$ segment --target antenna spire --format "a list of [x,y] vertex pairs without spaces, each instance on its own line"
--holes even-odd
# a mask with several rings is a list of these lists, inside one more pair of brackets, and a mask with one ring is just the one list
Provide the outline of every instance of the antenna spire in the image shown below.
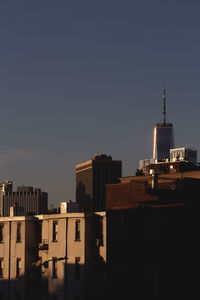
[[163,88],[163,123],[166,124],[166,85],[164,81]]

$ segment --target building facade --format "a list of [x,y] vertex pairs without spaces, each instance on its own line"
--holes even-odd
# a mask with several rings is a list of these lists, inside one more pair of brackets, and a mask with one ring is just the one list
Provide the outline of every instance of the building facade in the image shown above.
[[171,123],[158,123],[154,128],[154,133],[153,152],[153,160],[156,162],[165,161],[167,158],[169,161],[170,157],[170,149],[174,148],[174,141],[173,124]]
[[187,148],[184,147],[180,148],[170,149],[170,161],[187,161],[196,165],[197,163],[197,150],[192,148]]
[[82,211],[105,211],[106,193],[106,184],[115,183],[119,181],[119,177],[121,177],[122,171],[122,162],[118,160],[112,160],[113,157],[102,154],[97,153],[89,160],[80,164],[76,164],[76,202],[78,202]]
[[170,149],[174,148],[174,139],[173,124],[171,123],[166,122],[166,88],[164,83],[163,92],[163,121],[162,123],[158,123],[154,128],[154,132],[153,151],[153,158],[155,162],[165,161],[170,159]]
[[67,213],[52,215],[39,215],[32,217],[4,217],[0,218],[0,292],[1,300],[30,299],[50,300],[54,299],[61,300],[68,299],[72,300],[77,299],[93,299],[101,293],[101,289],[103,274],[101,278],[98,277],[106,261],[106,216],[105,212],[95,214],[75,213]]
[[7,182],[0,183],[0,217],[4,216],[4,197],[7,192],[12,192],[12,185],[13,185],[11,181],[5,181]]
[[10,207],[13,206],[18,206],[24,208],[24,214],[27,215],[43,214],[47,213],[48,207],[48,195],[46,192],[42,192],[41,189],[35,188],[28,186],[19,186],[21,187],[17,187],[17,191],[14,191],[11,189],[5,191],[2,197],[2,209],[3,215],[1,216],[10,216]]
[[26,289],[26,282],[28,274],[34,260],[34,255],[29,250],[33,243],[35,243],[35,223],[33,219],[34,218],[21,216],[22,217],[1,217],[0,220],[0,295],[1,295],[0,299],[25,299]]

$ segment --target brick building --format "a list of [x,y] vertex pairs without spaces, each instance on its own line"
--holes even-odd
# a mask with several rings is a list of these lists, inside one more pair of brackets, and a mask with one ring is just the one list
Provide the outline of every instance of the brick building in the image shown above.
[[107,185],[107,262],[109,274],[109,288],[107,293],[115,299],[127,298],[131,294],[131,298],[142,299],[150,298],[155,299],[164,299],[175,298],[179,299],[184,296],[193,297],[197,291],[195,267],[198,259],[198,242],[197,235],[199,228],[198,219],[199,199],[200,171],[194,171],[184,173],[168,174],[156,177],[149,176],[129,177],[121,178],[121,183],[117,184]]

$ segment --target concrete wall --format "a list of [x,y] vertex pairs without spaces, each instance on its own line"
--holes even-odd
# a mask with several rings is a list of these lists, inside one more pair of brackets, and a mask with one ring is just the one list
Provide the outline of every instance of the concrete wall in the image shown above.
[[[6,300],[10,297],[15,300],[19,295],[23,300],[26,296],[30,299],[47,299],[55,295],[57,300],[68,299],[75,299],[75,297],[82,299],[87,295],[90,288],[91,281],[96,277],[95,273],[99,260],[99,256],[103,258],[102,262],[106,262],[106,217],[105,213],[92,214],[78,213],[68,213],[66,214],[42,215],[31,217],[8,217],[0,218],[0,225],[3,225],[3,240],[0,244],[0,258],[3,258],[3,278],[0,278],[0,295],[3,299],[2,292]],[[99,244],[98,219],[102,220],[103,243]],[[17,225],[21,223],[21,240],[17,242]],[[79,221],[80,238],[76,240],[76,222]],[[41,225],[41,240],[40,242],[37,235],[39,222]],[[19,276],[16,276],[17,263],[17,259],[20,259],[20,265]],[[56,223],[56,240],[53,234],[55,226]]]
[[[33,260],[31,252],[31,247],[34,240],[34,224],[32,220],[24,217],[6,217],[0,219],[0,224],[3,225],[3,240],[0,244],[0,258],[3,258],[3,276],[0,280],[0,293],[3,293],[4,297],[10,297],[11,299],[15,299],[17,295],[24,298],[25,286],[25,281],[31,266]],[[20,224],[21,239],[17,242],[17,225]],[[19,260],[18,266],[19,266],[17,275],[17,260]],[[7,287],[5,289],[5,281]]]

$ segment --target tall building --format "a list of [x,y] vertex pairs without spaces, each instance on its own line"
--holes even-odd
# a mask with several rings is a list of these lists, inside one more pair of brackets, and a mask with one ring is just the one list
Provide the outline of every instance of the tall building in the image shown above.
[[122,174],[122,161],[116,160],[112,160],[112,157],[104,154],[96,153],[91,159],[85,162],[76,165],[76,202],[78,202],[80,206],[81,211],[105,211],[106,191],[106,184],[117,183]]
[[163,121],[162,123],[158,123],[154,128],[154,135],[153,154],[153,158],[155,162],[163,161],[167,159],[169,160],[170,158],[170,149],[174,148],[174,143],[173,124],[171,123],[167,123],[166,120],[166,90],[164,85],[163,94]]
[[10,216],[10,207],[13,206],[18,206],[24,208],[24,213],[22,213],[26,215],[29,214],[42,214],[47,213],[48,207],[48,195],[46,192],[42,192],[41,189],[35,188],[29,186],[25,186],[17,187],[17,191],[13,191],[8,182],[6,188],[1,197],[2,203],[2,215],[0,216]]

